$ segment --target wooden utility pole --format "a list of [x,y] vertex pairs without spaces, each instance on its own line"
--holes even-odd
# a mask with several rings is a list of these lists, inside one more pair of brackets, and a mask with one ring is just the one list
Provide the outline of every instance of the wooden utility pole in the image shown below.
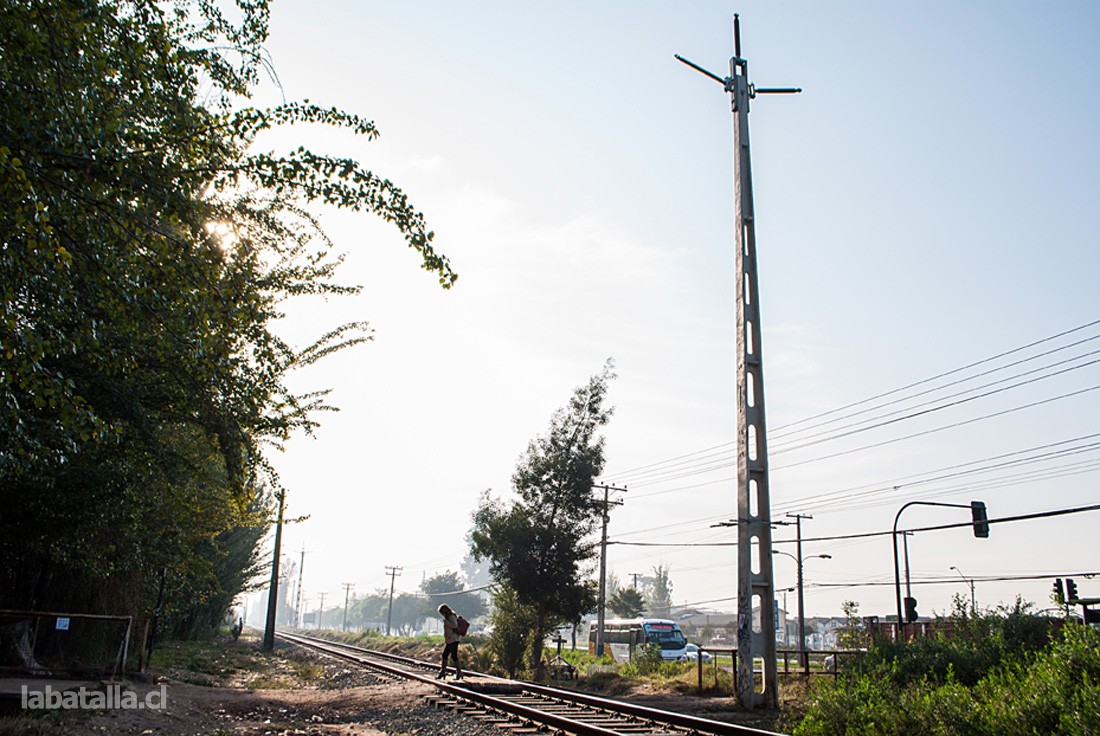
[[[739,17],[735,15],[734,26],[735,55],[729,60],[730,76],[722,78],[677,55],[679,60],[723,85],[731,100],[735,144],[734,165],[735,256],[738,425],[738,489],[737,493],[738,571],[737,687],[739,700],[744,708],[777,706],[778,675],[774,618],[772,614],[775,604],[772,564],[771,519],[767,461],[762,346],[748,122],[749,100],[760,94],[801,92],[794,88],[757,88],[748,82],[748,63],[741,55]],[[753,663],[756,657],[763,659],[763,692],[755,691]],[[754,627],[753,608],[759,609],[759,628]]]
[[386,635],[390,637],[392,613],[393,598],[395,582],[395,578],[399,575],[403,568],[402,567],[386,566],[387,573],[391,576],[391,585],[389,597],[389,602],[387,616],[387,622]]
[[803,566],[801,523],[803,519],[812,520],[813,516],[805,514],[788,513],[787,516],[796,520],[796,550],[797,574],[796,583],[798,590],[798,635],[799,639],[798,648],[799,663],[808,674],[808,655],[806,651],[805,626]]
[[350,594],[350,590],[354,587],[354,583],[343,583],[342,585],[345,590],[345,600],[343,621],[342,630],[347,631],[348,606],[348,602]]
[[623,501],[609,501],[609,495],[611,491],[627,492],[626,487],[619,487],[605,484],[592,486],[596,489],[602,489],[604,493],[602,508],[602,525],[597,616],[596,649],[596,657],[602,657],[604,652],[604,630],[606,615],[606,564],[607,530],[609,519],[609,510],[611,505],[621,505]]
[[300,563],[298,573],[298,581],[296,595],[295,618],[295,626],[300,628],[302,625],[303,612],[302,603],[303,599],[302,588],[302,584],[304,565],[304,557],[306,550],[303,543],[300,556]]

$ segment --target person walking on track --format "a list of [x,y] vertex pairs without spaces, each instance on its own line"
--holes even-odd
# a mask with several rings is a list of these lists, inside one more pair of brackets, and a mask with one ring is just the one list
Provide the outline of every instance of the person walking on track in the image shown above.
[[438,610],[443,620],[445,647],[443,651],[440,671],[436,679],[445,679],[447,672],[448,657],[452,659],[456,674],[456,679],[461,680],[463,675],[458,656],[458,645],[460,640],[458,616],[448,605],[444,604],[439,606]]

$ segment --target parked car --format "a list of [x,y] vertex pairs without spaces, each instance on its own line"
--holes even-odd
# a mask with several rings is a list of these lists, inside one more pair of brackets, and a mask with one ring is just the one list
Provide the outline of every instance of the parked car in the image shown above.
[[708,662],[712,659],[712,655],[708,652],[700,650],[699,645],[688,643],[685,648],[685,653],[680,657],[680,661],[694,662],[700,659],[704,662]]

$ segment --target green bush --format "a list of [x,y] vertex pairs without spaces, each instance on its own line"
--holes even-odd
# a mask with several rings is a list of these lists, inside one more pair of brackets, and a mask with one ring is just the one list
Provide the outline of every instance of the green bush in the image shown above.
[[621,667],[620,672],[627,677],[635,677],[651,675],[657,673],[664,663],[659,646],[652,644],[648,644],[635,648],[631,660]]
[[1030,614],[1030,605],[1018,599],[1012,607],[1000,607],[994,611],[975,614],[959,604],[950,617],[941,621],[949,635],[918,637],[910,642],[878,642],[864,655],[854,660],[848,669],[855,674],[866,673],[888,678],[899,688],[924,680],[936,685],[956,681],[966,686],[973,686],[995,667],[1018,656],[1040,650],[1050,642],[1050,621]]
[[1100,734],[1100,631],[1078,625],[1067,625],[1057,640],[1034,658],[1015,662],[993,673],[975,689],[982,704],[982,732],[1006,734]]
[[528,652],[531,641],[531,633],[535,628],[535,613],[530,606],[524,604],[514,590],[506,586],[501,586],[494,598],[494,608],[491,618],[493,629],[487,645],[497,664],[511,678],[525,671],[524,654]]
[[797,736],[860,734],[888,736],[919,734],[982,736],[1100,733],[1100,631],[1069,623],[1051,640],[1049,621],[1027,615],[1027,607],[1017,602],[1015,607],[990,614],[956,618],[953,638],[920,638],[907,645],[881,643],[843,671],[836,680],[816,683],[804,714],[781,725]]

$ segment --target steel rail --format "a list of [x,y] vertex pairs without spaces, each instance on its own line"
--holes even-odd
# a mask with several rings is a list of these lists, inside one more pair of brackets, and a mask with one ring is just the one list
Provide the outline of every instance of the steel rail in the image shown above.
[[[397,676],[422,681],[454,697],[529,721],[546,725],[579,736],[622,736],[624,731],[578,720],[510,700],[507,695],[495,696],[474,689],[477,685],[460,685],[440,681],[433,676],[423,675],[374,661],[364,661],[365,656],[379,657],[420,669],[427,667],[434,669],[435,665],[424,661],[363,648],[358,646],[279,632],[281,637]],[[467,675],[515,686],[522,692],[563,703],[592,708],[643,721],[654,726],[670,726],[703,736],[781,736],[775,732],[648,707],[557,688],[467,671]]]
[[[404,670],[378,662],[364,662],[361,655],[348,651],[341,652],[338,647],[362,649],[351,645],[335,645],[331,642],[321,643],[304,637],[279,633],[279,637],[302,645],[311,647],[403,677],[420,681],[450,694],[460,700],[464,700],[484,706],[579,736],[622,736],[621,732],[582,722],[475,691],[465,687],[440,681],[433,677]],[[423,663],[419,660],[408,660],[419,664]]]

